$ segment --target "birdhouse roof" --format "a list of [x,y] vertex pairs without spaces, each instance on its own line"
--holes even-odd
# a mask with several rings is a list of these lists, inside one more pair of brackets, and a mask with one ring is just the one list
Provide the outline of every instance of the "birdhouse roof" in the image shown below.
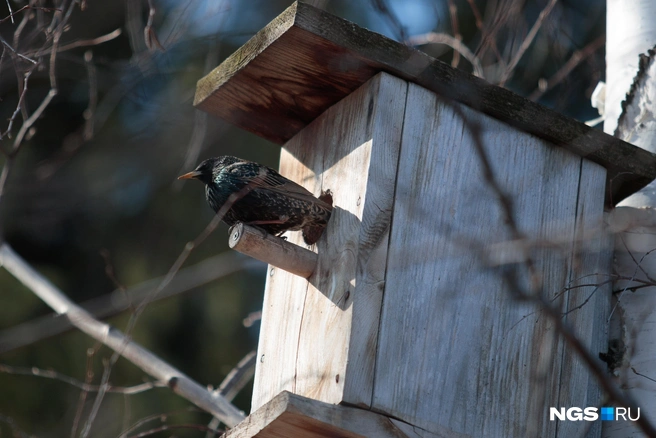
[[638,190],[656,178],[656,155],[565,116],[507,90],[437,60],[422,52],[306,4],[296,2],[270,23],[210,73],[198,81],[194,103],[196,107],[278,144],[283,144],[331,106],[355,90],[379,72],[387,72],[466,105],[524,131],[540,137],[605,167],[608,174],[607,201],[615,203]]

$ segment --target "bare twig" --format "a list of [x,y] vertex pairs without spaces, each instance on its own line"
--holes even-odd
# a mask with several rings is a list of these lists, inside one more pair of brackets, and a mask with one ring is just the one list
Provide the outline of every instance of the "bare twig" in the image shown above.
[[656,379],[655,379],[637,371],[634,367],[631,367],[632,372],[637,375],[645,378],[650,381],[655,382],[656,382]]
[[[9,1],[10,0],[6,0],[6,2],[9,12],[12,24],[14,24],[13,14],[14,16],[14,14],[12,10],[11,5]],[[21,9],[23,9],[22,7]]]
[[[19,73],[19,68],[15,67],[20,86],[18,104],[10,120],[5,135],[11,136],[14,122],[20,110],[23,117],[23,123],[17,134],[11,149],[6,152],[8,157],[0,175],[0,201],[4,194],[6,183],[12,166],[13,160],[27,135],[33,134],[33,126],[43,113],[57,93],[57,87],[55,67],[58,42],[77,1],[71,1],[66,8],[62,5],[62,9],[46,9],[55,11],[50,24],[50,33],[46,32],[46,46],[52,37],[52,45],[47,49],[51,54],[49,66],[49,75],[51,88],[33,114],[28,117],[28,112],[25,101],[30,75],[38,65],[37,61],[18,52],[6,41],[0,37],[3,46],[17,57],[29,61],[34,66],[25,72],[23,78]],[[18,42],[19,38],[29,19],[29,14],[26,14],[14,34],[14,45]],[[28,6],[31,8],[35,6],[31,2]],[[66,9],[66,14],[61,13]]]
[[7,48],[16,56],[20,57],[20,58],[29,62],[35,65],[37,64],[37,61],[22,54],[18,52],[1,36],[0,37],[0,43],[1,43]]
[[231,194],[227,200],[201,234],[192,242],[188,242],[185,248],[157,288],[153,289],[135,311],[130,319],[125,335],[96,320],[87,312],[69,300],[46,279],[36,272],[26,263],[6,244],[0,247],[0,260],[11,273],[58,313],[67,316],[71,323],[86,333],[114,349],[115,352],[106,364],[100,387],[87,422],[82,431],[81,436],[87,436],[97,413],[107,387],[112,367],[121,354],[145,371],[168,384],[175,392],[187,398],[198,406],[207,410],[232,427],[244,418],[242,414],[222,396],[213,397],[195,382],[148,351],[130,340],[131,333],[146,306],[171,282],[193,249],[205,240],[214,230],[233,204],[258,186],[264,177],[264,170],[240,191]]
[[[20,367],[4,364],[0,364],[0,373],[17,375],[34,376],[59,381],[87,392],[97,392],[101,389],[99,385],[92,385],[87,381],[83,382],[61,373],[51,370],[45,370],[34,367]],[[138,394],[156,388],[166,387],[166,383],[161,381],[152,381],[128,387],[115,386],[111,385],[107,391],[111,393],[130,395]],[[87,364],[92,357],[96,350],[91,347],[87,355]],[[89,376],[93,376],[88,367],[86,375],[88,380]]]
[[637,275],[638,271],[642,272],[643,275],[652,283],[656,283],[656,279],[650,276],[650,274],[646,271],[642,265],[645,258],[651,254],[656,251],[656,248],[647,251],[641,256],[639,261],[637,260],[627,244],[625,238],[622,234],[619,234],[620,239],[625,250],[635,264],[636,268],[633,274],[633,276]]
[[178,429],[189,429],[201,431],[211,432],[213,433],[214,431],[206,426],[198,424],[177,424],[173,425],[164,425],[133,435],[132,435],[127,438],[140,438],[156,434],[161,432]]
[[[252,269],[262,266],[262,263],[234,252],[226,252],[207,259],[197,264],[181,269],[173,281],[154,298],[158,300],[181,294],[244,269]],[[0,331],[0,354],[14,350],[65,332],[74,327],[68,319],[59,317],[49,314],[7,329]],[[131,309],[131,305],[137,305],[147,297],[162,281],[164,277],[159,277],[140,283],[129,288],[124,293],[119,289],[105,295],[84,302],[79,305],[95,317],[101,320]]]
[[147,416],[140,419],[137,422],[130,426],[125,428],[119,435],[119,438],[123,438],[127,437],[129,433],[133,432],[137,429],[144,425],[154,421],[164,421],[168,418],[175,415],[183,413],[196,412],[203,412],[194,407],[188,407],[186,408],[161,414],[156,414]]
[[39,106],[35,111],[28,119],[24,121],[17,135],[13,145],[12,153],[16,153],[19,149],[22,144],[23,139],[25,135],[43,113],[52,100],[57,94],[57,90],[52,87]]
[[[5,189],[9,174],[13,164],[14,158],[10,156],[8,156],[5,161],[4,165],[0,173],[0,204],[5,194]],[[2,230],[0,226],[0,236],[2,236]]]
[[[152,290],[150,294],[136,308],[127,324],[126,333],[123,339],[126,346],[130,343],[130,336],[139,318],[149,303],[171,282],[186,260],[192,251],[201,243],[213,232],[225,215],[232,207],[235,202],[245,196],[259,185],[264,177],[264,170],[262,170],[258,176],[252,180],[244,187],[237,192],[231,194],[202,233],[193,241],[186,244],[184,249],[172,266],[158,287]],[[115,348],[115,351],[105,366],[100,389],[93,404],[91,413],[81,434],[82,438],[86,437],[100,407],[112,368],[118,359],[123,353],[121,348]],[[218,398],[225,405],[224,412],[231,412],[227,409],[236,409],[231,405],[222,397]],[[235,424],[225,423],[231,426]],[[221,418],[224,422],[226,418]]]
[[[29,79],[31,75],[34,70],[30,68],[25,74],[23,81],[23,86],[21,91],[19,95],[19,99],[16,108],[13,113],[9,121],[8,126],[4,134],[0,133],[0,139],[2,139],[5,135],[11,138],[11,131],[13,127],[14,122],[23,105],[26,93],[27,93]],[[11,154],[11,152],[7,152],[7,154]]]
[[219,417],[229,426],[233,426],[240,422],[244,417],[241,412],[221,396],[210,394],[207,390],[184,374],[141,346],[130,340],[117,330],[96,320],[88,313],[71,301],[48,280],[31,267],[5,243],[0,249],[0,262],[7,270],[51,307],[60,314],[68,318],[75,326],[95,339],[116,350],[124,357],[158,380],[164,382],[175,392],[191,401],[201,408]]
[[261,320],[262,315],[262,311],[260,310],[261,311],[257,311],[249,313],[245,319],[244,317],[243,324],[246,327],[250,327],[256,322],[260,320]]
[[[49,71],[49,76],[51,87],[51,89],[57,92],[56,62],[57,58],[56,54],[58,53],[59,41],[62,35],[62,31],[56,31],[54,34],[53,43],[50,48]],[[71,7],[75,3],[71,2]]]
[[83,140],[88,141],[93,138],[94,132],[94,118],[97,105],[98,97],[96,70],[95,66],[93,63],[93,52],[89,50],[84,53],[85,66],[86,64],[89,83],[89,102],[87,107],[83,113],[83,117],[85,120],[85,124],[83,134]]
[[142,0],[126,1],[126,20],[125,25],[133,55],[141,53],[144,49],[144,39],[141,35],[143,25],[142,18]]
[[127,298],[128,305],[131,307],[132,303],[126,295],[127,288],[119,281],[115,273],[110,254],[109,250],[103,248],[99,254],[103,258],[105,265],[105,274],[113,283],[116,288]]
[[85,423],[80,434],[80,438],[84,438],[88,437],[94,421],[99,411],[105,395],[109,388],[109,380],[112,369],[120,356],[116,353],[120,350],[116,350],[109,360],[103,360],[103,372],[98,390],[86,422]]
[[59,53],[70,50],[75,48],[82,47],[95,46],[112,40],[120,36],[122,32],[121,27],[109,33],[95,38],[85,40],[81,40],[77,41],[61,46],[58,50]]
[[148,0],[149,10],[149,14],[147,23],[144,29],[144,40],[147,48],[150,50],[158,49],[162,51],[165,51],[164,47],[161,44],[153,27],[153,23],[156,12],[154,5],[152,0]]
[[630,278],[626,279],[627,282],[623,289],[619,294],[616,302],[608,316],[606,321],[610,321],[615,311],[618,307],[621,301],[623,296],[626,291],[634,289],[633,287],[630,287],[631,283],[640,282],[636,277],[639,271],[643,272],[646,276],[650,284],[654,284],[654,279],[652,279],[642,266],[643,260],[656,249],[653,249],[644,253],[638,262],[632,252],[627,245],[622,233],[618,233],[619,236],[627,253],[635,264],[635,268]]
[[551,0],[540,13],[536,21],[511,60],[507,66],[499,82],[499,86],[504,86],[513,73],[515,68],[534,39],[545,20],[551,12],[558,0]]
[[[31,9],[48,12],[53,11],[57,11],[61,10],[57,8],[42,7],[29,5],[25,5],[12,13],[9,7],[10,15],[0,20],[0,24],[7,20],[11,20],[12,23],[14,23],[14,16],[26,10]],[[7,0],[7,4],[9,5],[9,0]]]
[[562,81],[566,77],[567,77],[576,66],[605,45],[605,35],[602,35],[587,45],[581,50],[574,52],[567,62],[553,75],[530,94],[528,98],[535,101],[539,99],[546,92]]
[[[89,392],[86,387],[81,390],[79,397],[77,409],[71,429],[71,438],[75,438],[82,415],[87,397]],[[85,384],[90,385],[93,379],[94,374],[93,371],[93,360],[101,345],[100,343],[96,343],[93,348],[87,348],[87,356],[85,378]]]
[[[31,14],[24,14],[22,19],[21,21],[14,32],[13,41],[14,45],[17,45],[18,42],[22,33],[26,26],[29,20],[29,15]],[[34,1],[29,2],[33,4]],[[55,11],[59,13],[59,10]]]
[[[234,398],[252,378],[255,372],[256,359],[257,355],[256,351],[251,351],[243,358],[239,362],[236,367],[231,370],[215,392],[218,392],[225,397],[228,401],[232,401]],[[208,426],[213,432],[208,432],[205,438],[212,438],[215,432],[218,432],[219,423],[219,419],[215,417],[211,421]]]
[[[495,9],[489,28],[486,28],[486,38],[481,40],[480,44],[476,51],[477,53],[486,51],[488,47],[496,47],[498,34],[502,33],[503,27],[508,27],[511,34],[521,32],[524,24],[523,17],[521,13],[522,3],[514,1],[507,1],[502,6]],[[505,62],[504,57],[500,55],[498,63],[504,72],[507,67],[507,62]]]
[[184,249],[172,266],[157,288],[153,289],[149,295],[139,304],[128,324],[127,332],[130,333],[137,320],[146,307],[164,288],[168,286],[180,269],[182,265],[186,260],[191,252],[207,238],[216,228],[225,215],[232,207],[234,203],[245,196],[253,190],[260,184],[264,177],[264,170],[261,170],[259,175],[252,180],[245,186],[237,192],[231,194],[215,215],[212,220],[199,236],[193,241],[187,243]]
[[[574,312],[583,308],[601,288],[601,287],[605,285],[609,282],[604,282],[594,285],[588,285],[588,287],[593,287],[593,289],[585,299],[581,303],[574,307],[570,308],[563,312],[563,316],[569,315],[569,314]],[[571,290],[572,288],[568,288]]]
[[[630,395],[622,391],[608,376],[605,369],[575,334],[562,316],[561,312],[549,304],[544,295],[543,285],[535,271],[535,265],[527,253],[523,263],[529,273],[531,289],[527,290],[522,286],[516,269],[507,269],[502,271],[502,275],[510,290],[516,298],[533,302],[546,314],[553,323],[557,331],[597,380],[605,392],[610,396],[611,400],[621,406],[637,409],[635,401]],[[495,193],[502,211],[505,223],[510,232],[511,236],[514,240],[523,240],[524,237],[515,218],[512,200],[503,189],[495,176],[480,135],[480,126],[468,119],[457,105],[451,105],[455,112],[468,124],[472,134],[474,147],[483,168],[483,177],[486,183]],[[641,416],[636,422],[637,426],[648,436],[656,436],[656,429],[648,418]]]
[[428,33],[414,36],[405,41],[408,45],[439,44],[447,45],[458,52],[472,64],[475,76],[483,77],[483,69],[479,59],[470,51],[468,47],[459,40],[447,34],[441,33],[430,32]]
[[131,412],[130,405],[131,407],[131,401],[130,397],[126,396],[124,396],[123,411],[123,420],[122,429],[125,430],[129,427]]
[[[63,45],[57,48],[57,53],[64,52],[76,48],[82,47],[95,46],[112,40],[116,38],[121,35],[122,29],[119,28],[105,35],[100,36],[95,38],[85,40],[81,40],[75,41],[71,43]],[[37,57],[45,55],[51,52],[51,48],[47,50],[42,50],[34,52],[33,56]]]
[[[491,47],[496,57],[497,61],[501,64],[503,69],[505,69],[506,65],[504,60],[499,51],[495,39],[491,37],[491,36],[483,22],[480,12],[474,1],[475,0],[467,0],[468,3],[473,13],[475,18],[475,22],[476,26],[481,33],[481,41],[478,48],[476,52],[487,45]],[[484,55],[484,53],[478,55]]]
[[241,359],[237,366],[230,371],[217,390],[228,400],[232,401],[234,398],[252,378],[254,374],[256,359],[256,351],[251,351]]
[[[462,42],[462,36],[459,32],[459,29],[457,15],[457,7],[453,0],[448,0],[448,6],[450,17],[453,36],[457,41]],[[451,66],[455,68],[458,66],[460,59],[460,53],[458,50],[454,50]]]

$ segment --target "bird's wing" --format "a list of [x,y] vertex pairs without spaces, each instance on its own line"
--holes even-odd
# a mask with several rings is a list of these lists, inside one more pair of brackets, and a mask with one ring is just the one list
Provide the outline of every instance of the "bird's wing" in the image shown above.
[[273,169],[251,162],[238,162],[226,167],[224,171],[233,175],[238,175],[246,182],[253,184],[259,189],[271,191],[293,198],[303,201],[313,203],[331,212],[332,206],[316,197],[309,191],[303,187],[281,175]]

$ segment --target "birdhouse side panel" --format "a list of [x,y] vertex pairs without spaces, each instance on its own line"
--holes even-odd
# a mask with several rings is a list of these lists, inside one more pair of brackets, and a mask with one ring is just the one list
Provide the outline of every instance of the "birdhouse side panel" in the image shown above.
[[[420,87],[410,83],[400,155],[378,347],[372,408],[430,430],[435,423],[457,432],[479,436],[555,436],[556,422],[548,422],[548,407],[557,405],[560,384],[580,385],[571,391],[587,393],[587,383],[569,377],[564,382],[560,373],[564,347],[550,320],[529,300],[517,300],[517,292],[531,290],[536,285],[557,308],[565,310],[568,298],[559,293],[568,283],[572,274],[572,247],[578,227],[592,228],[600,223],[603,210],[605,170],[597,166],[582,176],[595,176],[585,195],[579,194],[582,158],[473,110],[443,99]],[[555,247],[537,245],[527,252],[514,241],[505,216],[503,203],[485,175],[478,144],[491,164],[492,177],[509,197],[514,219],[528,242],[561,242]],[[577,219],[580,198],[586,198],[588,214]],[[579,266],[578,273],[595,272],[597,263]],[[529,273],[524,262],[529,254],[536,270]],[[516,287],[506,281],[508,272],[515,276]]]

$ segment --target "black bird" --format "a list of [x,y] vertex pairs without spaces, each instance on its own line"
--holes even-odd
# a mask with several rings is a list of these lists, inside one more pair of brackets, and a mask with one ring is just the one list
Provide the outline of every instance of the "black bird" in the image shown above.
[[[208,159],[199,164],[194,171],[182,175],[177,179],[197,179],[206,184],[206,199],[213,210],[217,213],[231,195],[249,186],[252,190],[243,192],[244,196],[235,201],[222,220],[230,226],[238,222],[259,227],[271,234],[279,235],[288,230],[302,230],[304,239],[307,244],[313,244],[319,239],[330,218],[332,210],[332,204],[317,198],[310,192],[298,184],[284,177],[271,168],[232,156],[222,156]],[[326,199],[331,196],[321,197]]]

